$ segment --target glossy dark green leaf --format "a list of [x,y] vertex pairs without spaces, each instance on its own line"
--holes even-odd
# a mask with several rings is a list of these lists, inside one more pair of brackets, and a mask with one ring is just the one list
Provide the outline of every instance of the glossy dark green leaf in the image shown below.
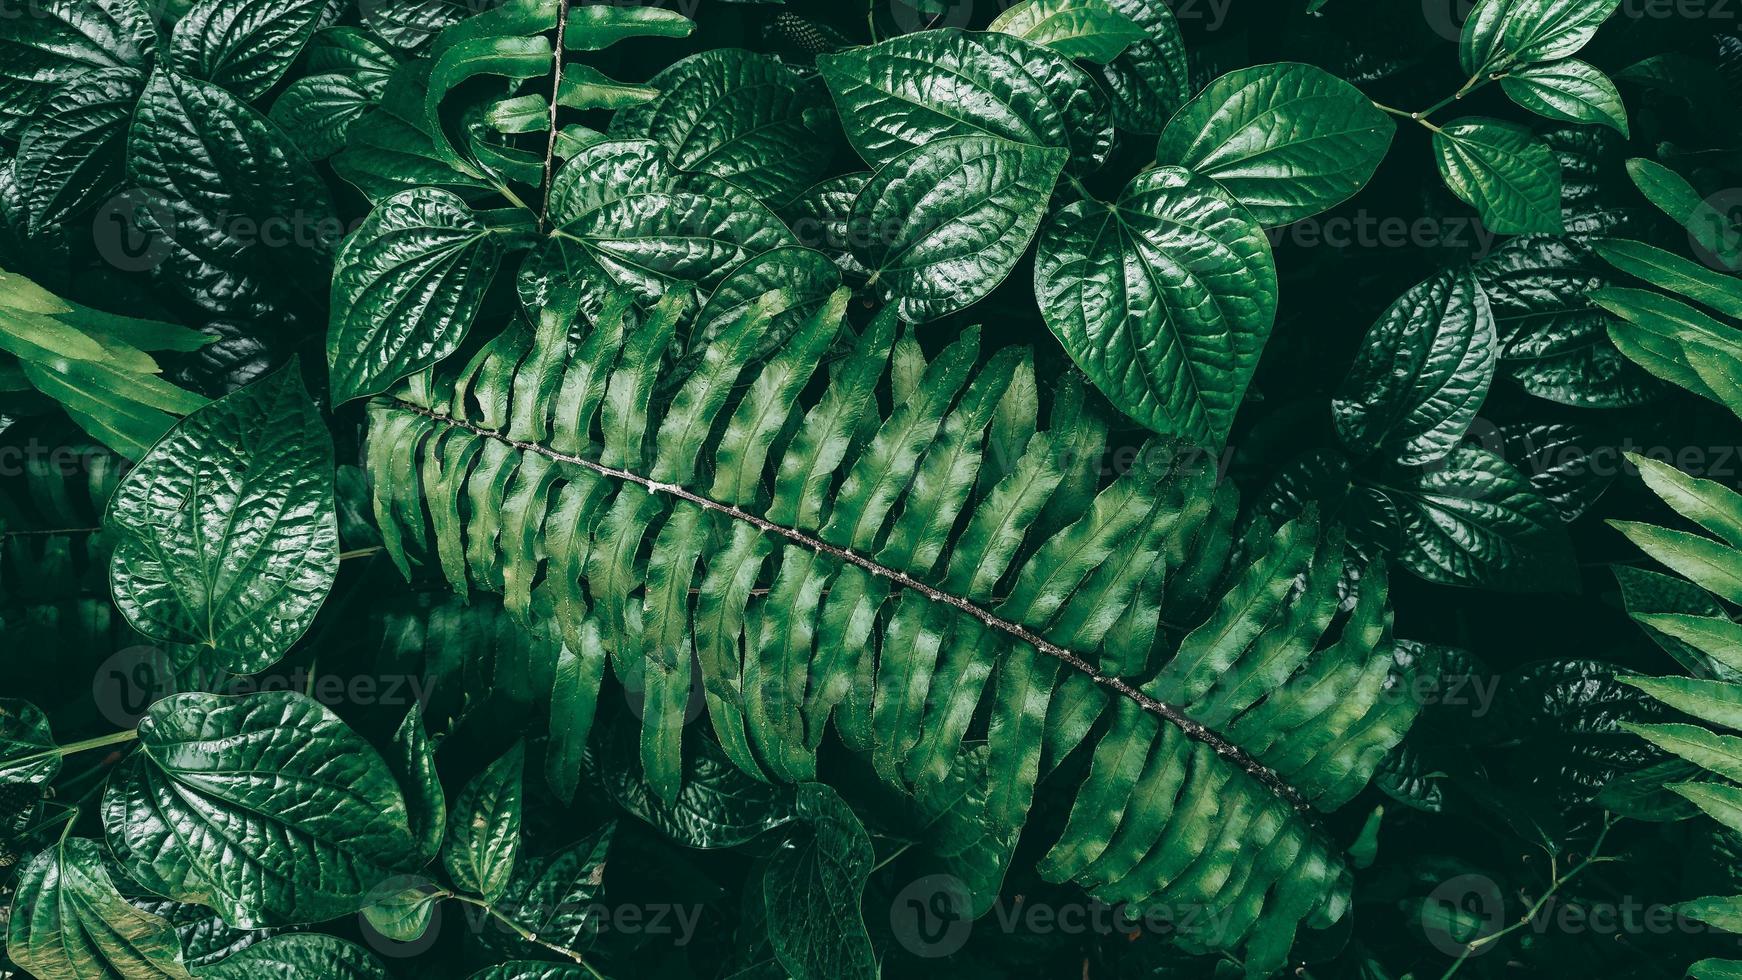
[[1333,421],[1345,446],[1359,455],[1380,454],[1405,466],[1424,465],[1446,454],[1463,439],[1486,397],[1495,372],[1498,350],[1495,323],[1486,296],[1466,271],[1445,272],[1416,286],[1385,311],[1365,337],[1350,370],[1331,405]]
[[1068,57],[1105,65],[1123,53],[1134,44],[1148,40],[1149,33],[1107,0],[1024,0],[1007,9],[992,21],[987,30],[1007,33],[1050,48]]
[[557,964],[542,961],[524,960],[499,964],[473,974],[466,980],[596,980],[595,975],[582,966]]
[[1276,274],[1268,242],[1256,220],[1211,179],[1168,166],[1140,173],[1111,206],[1083,200],[1058,209],[1048,220],[1037,247],[1035,291],[1045,322],[1082,370],[1119,410],[1159,433],[1179,436],[1208,445],[1220,445],[1226,438],[1274,321],[1277,298]]
[[1424,468],[1393,470],[1359,478],[1349,502],[1372,524],[1365,533],[1376,538],[1392,558],[1426,580],[1445,584],[1529,592],[1570,590],[1576,583],[1576,569],[1566,531],[1555,508],[1533,487],[1526,476],[1494,454],[1466,444]]
[[175,930],[165,920],[131,906],[116,889],[107,870],[100,844],[74,837],[39,853],[17,873],[6,935],[7,958],[40,980],[186,980],[189,976]]
[[652,139],[664,149],[667,160],[678,169],[709,173],[734,182],[770,205],[780,206],[817,180],[827,169],[834,147],[835,116],[826,91],[817,78],[806,78],[770,56],[734,48],[709,50],[674,63],[647,82],[662,93],[656,100],[618,111],[612,122],[612,135]]
[[852,256],[850,245],[850,221],[853,204],[871,177],[870,172],[857,172],[827,179],[805,190],[779,211],[780,215],[801,244],[829,255],[844,272],[862,279],[869,274]]
[[399,194],[378,206],[346,240],[337,257],[331,297],[332,320],[327,337],[328,364],[335,403],[382,392],[404,377],[435,364],[458,348],[471,327],[501,258],[498,238],[476,218],[460,198],[439,189],[418,189]]
[[360,0],[358,7],[365,25],[391,44],[401,48],[418,48],[430,40],[444,28],[453,25],[478,11],[463,0]]
[[1524,236],[1508,240],[1472,268],[1493,310],[1501,346],[1500,372],[1534,396],[1577,407],[1616,408],[1643,404],[1661,396],[1666,387],[1628,360],[1609,339],[1609,325],[1614,318],[1590,301],[1589,294],[1609,281],[1606,271],[1580,242],[1557,236]]
[[17,8],[0,31],[0,136],[15,137],[44,101],[65,85],[93,70],[127,67],[143,72],[149,67],[158,41],[149,9],[137,0],[42,0],[25,8]]
[[431,881],[420,876],[404,876],[388,880],[372,891],[370,904],[362,909],[361,915],[371,928],[384,937],[403,943],[415,942],[425,936],[433,923],[437,907],[442,897],[438,887]]
[[[513,880],[496,904],[542,940],[576,950],[586,950],[611,923],[601,921],[608,856],[617,825],[609,823],[602,828],[548,856],[528,858],[523,855],[516,868]],[[529,955],[537,949],[513,936],[491,936]]]
[[1583,47],[1620,4],[1620,0],[1481,0],[1465,20],[1460,41],[1460,61],[1466,73],[1473,75],[1486,71],[1499,71],[1516,64],[1528,64],[1570,57]]
[[753,257],[729,274],[713,292],[697,317],[695,329],[689,344],[691,350],[699,353],[723,330],[748,311],[770,291],[785,290],[787,299],[784,311],[776,315],[761,337],[757,358],[778,349],[824,304],[841,284],[840,270],[826,255],[813,249],[795,246],[783,246]]
[[59,771],[61,759],[57,752],[47,716],[31,702],[11,698],[0,698],[0,786],[15,784],[38,785],[52,780]]
[[769,938],[776,957],[794,980],[868,980],[877,976],[876,961],[859,905],[874,859],[870,839],[856,814],[832,788],[814,782],[798,787],[797,807],[807,829],[793,843],[770,858],[761,881]]
[[442,853],[444,866],[459,888],[492,903],[506,890],[512,878],[521,842],[524,756],[524,745],[518,742],[511,750],[467,783],[455,800]]
[[1433,135],[1440,174],[1451,191],[1477,210],[1486,226],[1500,234],[1560,233],[1563,225],[1560,204],[1560,168],[1551,150],[1521,125],[1497,119],[1465,118],[1447,124]]
[[706,849],[737,847],[774,828],[797,819],[791,788],[756,780],[735,767],[712,739],[697,739],[685,756],[681,790],[669,805],[655,794],[642,777],[635,739],[613,736],[606,744],[602,767],[606,787],[619,806],[685,846]]
[[405,805],[392,773],[372,747],[321,704],[293,692],[268,692],[235,697],[180,693],[155,702],[140,723],[139,747],[112,776],[103,799],[103,820],[110,848],[128,875],[158,894],[210,906],[234,926],[245,928],[315,922],[355,912],[368,903],[371,890],[415,858]]
[[350,76],[338,74],[325,74],[297,79],[276,99],[270,114],[271,120],[287,133],[311,159],[324,159],[344,148],[351,126],[368,112],[375,102],[361,81]]
[[1111,119],[1089,77],[1061,54],[1002,33],[975,34],[941,29],[903,36],[880,44],[818,59],[819,69],[832,94],[849,141],[874,171],[915,147],[949,137],[988,136],[1036,146],[1070,149],[1073,171],[1090,171],[1104,160],[1112,144]]
[[1573,424],[1544,424],[1514,423],[1497,428],[1502,441],[1502,455],[1529,478],[1536,489],[1557,510],[1563,522],[1570,523],[1577,519],[1599,499],[1613,482],[1613,471],[1601,464],[1601,458],[1613,450],[1592,426]]
[[38,232],[78,216],[114,193],[124,178],[126,134],[144,83],[144,77],[133,68],[99,69],[82,75],[77,84],[59,90],[46,99],[20,138],[15,172],[28,202],[32,227]]
[[116,605],[141,634],[160,640],[210,650],[231,671],[250,674],[273,665],[308,628],[332,586],[339,564],[331,438],[294,364],[190,414],[145,456],[116,490],[104,522],[116,543],[109,572]]
[[1396,124],[1355,86],[1312,65],[1284,63],[1237,70],[1215,80],[1173,117],[1159,139],[1157,162],[1181,166],[1214,178],[1266,226],[1283,225],[1337,206],[1364,187],[1388,152]]
[[234,96],[210,83],[162,71],[155,73],[138,105],[128,139],[128,175],[143,194],[134,218],[154,239],[141,256],[126,259],[152,271],[157,282],[189,301],[217,314],[265,318],[299,303],[317,302],[343,227],[332,210],[326,187],[306,158],[279,129]]
[[1508,73],[1501,83],[1503,90],[1517,104],[1547,118],[1568,122],[1610,125],[1624,136],[1630,135],[1625,106],[1613,82],[1597,68],[1574,58],[1546,64],[1524,68]]
[[744,190],[709,174],[680,174],[667,163],[657,145],[649,141],[612,141],[595,144],[565,163],[553,182],[549,207],[555,237],[577,246],[614,281],[651,303],[676,288],[712,291],[733,268],[769,249],[795,243],[792,234],[769,209]]
[[309,40],[328,4],[323,0],[199,0],[178,20],[169,44],[168,67],[187,76],[208,80],[251,102],[267,92],[291,66]]
[[424,858],[434,860],[445,836],[447,811],[444,794],[435,765],[434,746],[424,728],[422,707],[414,703],[395,732],[387,762],[395,774],[405,800],[411,834]]
[[1529,748],[1518,754],[1516,766],[1525,776],[1563,805],[1589,802],[1616,776],[1664,758],[1624,726],[1664,720],[1670,712],[1618,676],[1615,665],[1592,659],[1554,659],[1533,663],[1506,675],[1496,697],[1489,725],[1493,737],[1514,740]]
[[366,113],[348,128],[346,149],[332,159],[334,170],[376,204],[407,190],[431,187],[444,189],[471,200],[495,191],[494,185],[483,177],[453,168],[427,127],[426,106],[431,64],[428,59],[414,59],[401,65],[386,84],[376,108]]
[[253,945],[200,970],[198,976],[215,980],[388,980],[389,975],[376,957],[359,945],[331,936],[314,933],[302,933],[276,936]]
[[1176,110],[1189,98],[1194,90],[1189,74],[1185,43],[1172,9],[1164,0],[1106,0],[1112,6],[1146,31],[1146,39],[1134,43],[1106,66],[1091,69],[1111,96],[1113,118],[1120,129],[1147,134],[1160,133]]
[[856,259],[872,273],[871,284],[900,307],[902,318],[914,322],[932,320],[964,308],[985,297],[1007,277],[1030,243],[1067,156],[1064,150],[1019,144],[992,137],[970,136],[935,140],[902,154],[880,168],[857,199],[848,230]]

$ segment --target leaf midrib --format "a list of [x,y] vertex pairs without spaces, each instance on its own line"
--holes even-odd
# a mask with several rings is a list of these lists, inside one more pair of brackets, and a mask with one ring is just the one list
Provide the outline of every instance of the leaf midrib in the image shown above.
[[399,399],[390,401],[394,407],[552,461],[574,465],[604,477],[636,485],[649,494],[673,497],[741,522],[814,553],[826,555],[976,619],[990,629],[1009,635],[1087,676],[1097,686],[1133,702],[1181,730],[1186,736],[1210,746],[1225,761],[1254,779],[1309,820],[1313,811],[1306,796],[1242,747],[1187,715],[1180,706],[1160,701],[1121,678],[1103,674],[1081,656],[1054,643],[1025,626],[1002,617],[972,601],[934,587],[910,575],[847,548],[836,546],[795,528],[784,526],[730,504],[714,500],[676,484],[663,482],[576,455],[562,453],[538,443],[512,438],[501,432]]

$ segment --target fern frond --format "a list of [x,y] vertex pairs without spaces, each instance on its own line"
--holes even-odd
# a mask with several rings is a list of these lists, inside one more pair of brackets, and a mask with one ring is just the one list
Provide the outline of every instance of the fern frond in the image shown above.
[[[1742,684],[1731,680],[1742,667],[1742,628],[1715,602],[1705,608],[1632,614],[1639,623],[1686,645],[1695,656],[1704,657],[1709,677],[1629,677],[1622,680],[1700,724],[1677,722],[1625,725],[1628,729],[1663,750],[1699,768],[1698,779],[1671,782],[1664,786],[1731,830],[1742,834],[1742,736],[1723,732],[1742,732]],[[1704,534],[1629,522],[1610,522],[1641,550],[1719,600],[1735,603],[1742,594],[1742,495],[1712,480],[1694,478],[1662,462],[1629,454],[1648,488],[1678,513],[1700,527]],[[1735,931],[1742,920],[1742,896],[1705,898],[1680,905],[1678,912],[1726,931]],[[1705,960],[1688,968],[1691,977],[1723,977],[1742,971],[1742,961]],[[1725,401],[1737,398],[1733,389]]]
[[1254,973],[1280,966],[1300,922],[1328,926],[1348,908],[1348,871],[1312,814],[1352,798],[1411,721],[1417,705],[1396,696],[1383,575],[1369,573],[1352,616],[1331,643],[1343,542],[1309,515],[1283,527],[1175,650],[1163,606],[1199,607],[1227,552],[1195,553],[1202,530],[1230,520],[1228,499],[1198,453],[1151,445],[1130,471],[1102,481],[1106,426],[1085,403],[1081,381],[1067,378],[1042,430],[1030,352],[1014,347],[983,356],[974,330],[928,360],[887,309],[854,336],[842,290],[769,354],[765,336],[789,305],[781,292],[750,305],[691,356],[672,356],[682,295],[637,316],[619,295],[576,338],[556,308],[499,335],[455,374],[417,377],[370,407],[369,461],[384,540],[405,571],[418,556],[438,564],[457,591],[500,591],[516,616],[547,605],[571,651],[606,649],[624,685],[644,693],[641,759],[649,785],[668,800],[677,792],[694,662],[715,733],[731,762],[759,779],[798,782],[817,778],[817,751],[830,729],[939,821],[940,850],[989,903],[1045,773],[1078,748],[1091,757],[1065,831],[1041,870],[1111,901],[1209,908],[1226,930],[1180,939],[1200,949],[1244,947]]

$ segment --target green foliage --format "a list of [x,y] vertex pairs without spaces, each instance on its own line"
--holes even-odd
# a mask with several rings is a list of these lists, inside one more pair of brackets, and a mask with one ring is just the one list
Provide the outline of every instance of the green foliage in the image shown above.
[[[44,0],[0,21],[0,731],[0,974],[42,977],[474,978],[484,980],[1358,976],[1732,976],[1722,931],[1742,924],[1742,666],[1742,502],[1725,452],[1742,408],[1734,191],[1742,179],[1734,36],[1719,19],[1623,10],[1617,0],[1479,0],[1475,5],[1031,0],[1008,4],[719,0],[682,6],[528,0]],[[1661,569],[1608,564],[1623,554],[1613,525]]]

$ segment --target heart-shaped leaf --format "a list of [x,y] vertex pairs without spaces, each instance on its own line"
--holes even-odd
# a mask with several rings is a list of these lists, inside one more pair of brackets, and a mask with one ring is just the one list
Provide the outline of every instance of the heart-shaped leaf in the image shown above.
[[331,438],[294,364],[195,411],[175,426],[137,465],[115,491],[104,523],[115,543],[109,571],[115,603],[129,622],[149,638],[211,650],[228,670],[247,674],[268,668],[308,629],[332,585],[339,565]]
[[876,169],[917,146],[953,136],[991,136],[1036,146],[1072,149],[1073,170],[1093,170],[1111,149],[1112,123],[1107,108],[1088,76],[1059,53],[1002,33],[970,34],[951,29],[902,36],[876,45],[818,59],[818,67],[834,99],[849,141],[867,163]]
[[330,255],[344,227],[334,215],[325,185],[306,158],[277,127],[218,85],[158,70],[138,104],[128,139],[128,173],[143,195],[135,218],[154,238],[138,261],[141,268],[150,268],[158,283],[215,314],[266,318],[296,305],[313,303],[329,276]]
[[1501,80],[1502,89],[1517,104],[1547,118],[1566,122],[1604,124],[1614,128],[1625,137],[1629,135],[1627,114],[1619,92],[1612,81],[1598,69],[1575,58],[1548,64],[1528,67],[1510,73]]
[[1387,152],[1396,124],[1353,85],[1318,68],[1305,64],[1284,63],[1239,70],[1218,78],[1176,114],[1160,137],[1157,162],[1176,164],[1214,178],[1268,227],[1286,224],[1337,206],[1364,187]]
[[143,72],[149,65],[158,41],[148,10],[136,0],[42,0],[7,17],[5,30],[0,30],[0,136],[15,137],[43,102],[70,82],[93,70],[130,67]]
[[371,890],[416,859],[403,800],[390,770],[372,747],[321,704],[295,692],[275,691],[236,697],[181,693],[155,702],[139,724],[139,748],[112,775],[103,799],[103,818],[109,846],[128,875],[157,894],[212,907],[234,927],[255,928],[316,922],[356,912],[369,902]]
[[1083,371],[1117,407],[1154,431],[1217,447],[1224,442],[1274,322],[1278,287],[1269,243],[1257,221],[1212,180],[1173,166],[1140,173],[1111,206],[1082,200],[1057,210],[1048,220],[1036,249],[1035,288],[1045,322]]
[[647,82],[662,93],[658,99],[619,111],[612,121],[613,136],[650,138],[662,147],[670,163],[683,170],[709,173],[732,181],[771,205],[785,203],[825,173],[835,144],[829,135],[836,125],[826,90],[817,79],[804,77],[771,56],[729,47],[708,51],[679,61]]
[[444,865],[457,886],[494,903],[508,886],[512,878],[520,846],[524,758],[524,745],[520,742],[466,785],[455,801],[442,856]]
[[902,318],[919,323],[958,311],[985,297],[1007,277],[1033,237],[1067,157],[1065,150],[1014,143],[993,137],[971,136],[936,140],[903,153],[877,171],[855,203],[848,229],[856,260],[872,272],[871,284],[900,305]]
[[1024,0],[1006,10],[992,21],[987,30],[1007,33],[1050,48],[1066,56],[1105,65],[1133,45],[1150,37],[1144,29],[1106,0]]
[[496,236],[477,219],[461,199],[443,190],[424,188],[398,194],[373,210],[340,249],[332,284],[332,319],[328,335],[328,363],[334,403],[383,392],[402,378],[435,364],[458,348],[473,323],[499,263],[501,249]]
[[74,838],[40,852],[18,872],[6,936],[6,954],[11,961],[41,980],[156,978],[160,980],[185,980],[189,978],[176,932],[167,921],[133,906],[117,891],[106,868],[102,848],[93,841]]
[[176,23],[167,58],[170,67],[186,75],[211,81],[250,102],[267,92],[290,67],[309,40],[328,4],[325,0],[198,0]]
[[17,177],[29,205],[31,226],[38,234],[79,215],[115,191],[125,177],[125,138],[145,79],[131,67],[87,72],[77,83],[57,91],[45,101],[21,137],[15,164]]

